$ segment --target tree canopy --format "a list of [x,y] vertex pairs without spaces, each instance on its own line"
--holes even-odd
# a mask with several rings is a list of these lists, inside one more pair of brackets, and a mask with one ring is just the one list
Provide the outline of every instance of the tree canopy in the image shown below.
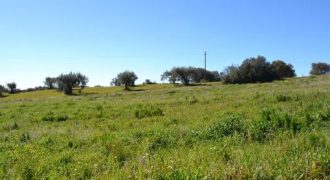
[[317,63],[312,63],[312,68],[310,72],[311,75],[316,75],[329,74],[330,72],[330,64],[326,63],[319,62]]
[[124,86],[126,90],[129,90],[129,87],[135,86],[135,82],[138,78],[134,72],[130,71],[125,71],[123,72],[118,74],[117,77],[112,80],[111,84],[115,86]]
[[291,64],[287,64],[283,61],[279,60],[274,61],[270,64],[264,56],[259,56],[255,58],[254,57],[244,60],[240,66],[235,66],[233,65],[226,68],[223,73],[221,73],[224,83],[249,83],[264,82],[268,82],[281,79],[288,77],[295,77],[295,70]]
[[46,77],[44,83],[46,87],[50,89],[54,89],[56,85],[57,81],[57,78],[50,77]]
[[216,71],[204,71],[206,70],[202,68],[188,67],[175,67],[170,70],[171,71],[166,71],[161,75],[161,79],[162,81],[167,80],[171,83],[175,83],[178,81],[185,85],[189,85],[191,83],[198,83],[202,81],[206,81],[211,82],[220,80],[220,74]]
[[56,78],[57,80],[57,86],[59,90],[64,91],[65,94],[67,95],[71,95],[73,92],[73,88],[76,87],[81,87],[82,90],[88,83],[88,78],[84,75],[80,73],[73,73],[71,72],[67,74],[62,74]]
[[16,91],[17,86],[15,82],[11,82],[13,83],[7,83],[7,87],[8,87],[11,94],[15,93]]

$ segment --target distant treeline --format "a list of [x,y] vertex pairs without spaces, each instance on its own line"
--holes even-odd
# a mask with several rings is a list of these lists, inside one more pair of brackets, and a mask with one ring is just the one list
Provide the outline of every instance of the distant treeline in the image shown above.
[[[166,70],[161,76],[162,81],[166,80],[173,84],[179,82],[184,85],[188,85],[192,83],[209,82],[221,81],[227,84],[240,84],[245,83],[268,82],[296,76],[294,66],[281,60],[276,60],[272,62],[268,62],[266,58],[262,56],[257,57],[248,58],[243,61],[241,65],[233,65],[229,66],[222,72],[206,70],[202,68],[190,67],[175,67],[170,70]],[[26,92],[45,89],[57,89],[64,92],[65,94],[70,95],[73,93],[73,88],[80,88],[80,91],[85,88],[88,82],[88,77],[80,73],[72,73],[62,74],[57,77],[46,77],[44,82],[45,86],[43,87],[30,88],[22,91],[18,89],[15,82],[7,83],[7,87],[0,85],[0,97],[4,97],[3,93],[8,93],[12,94],[20,92]],[[113,86],[123,86],[127,91],[130,87],[135,86],[135,82],[138,78],[134,72],[130,71],[125,71],[119,74],[109,83]],[[317,63],[312,63],[312,67],[310,73],[312,75],[330,74],[330,64],[319,62]],[[147,78],[143,84],[156,84],[148,79]]]

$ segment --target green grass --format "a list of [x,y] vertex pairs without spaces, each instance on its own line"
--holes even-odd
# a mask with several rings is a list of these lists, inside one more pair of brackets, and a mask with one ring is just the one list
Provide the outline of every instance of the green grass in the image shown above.
[[135,87],[130,91],[125,91],[121,88],[88,88],[74,96],[66,96],[54,90],[47,90],[10,95],[0,99],[0,179],[87,179],[95,177],[102,179],[214,179],[325,179],[330,178],[330,76],[319,76],[317,77],[296,78],[271,83],[236,85],[224,85],[220,83],[210,83],[187,87],[170,85],[148,85]]

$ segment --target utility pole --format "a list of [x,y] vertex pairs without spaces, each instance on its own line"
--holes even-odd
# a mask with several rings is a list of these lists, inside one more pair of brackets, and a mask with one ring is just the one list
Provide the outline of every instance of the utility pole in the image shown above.
[[206,80],[206,74],[207,68],[206,70],[207,58],[207,53],[205,50],[204,55],[204,80]]

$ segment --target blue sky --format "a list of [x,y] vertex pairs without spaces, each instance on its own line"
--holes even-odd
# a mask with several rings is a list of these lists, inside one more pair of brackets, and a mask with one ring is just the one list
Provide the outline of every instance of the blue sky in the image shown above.
[[239,64],[246,58],[264,54],[269,61],[280,59],[293,64],[298,75],[308,75],[311,63],[317,61],[330,62],[329,48],[330,38],[330,1],[322,0],[209,0],[104,0],[0,0],[0,85],[13,81],[17,82],[19,89],[41,85],[46,76],[56,76],[61,73],[74,72],[81,72],[90,78],[90,85],[109,85],[111,79],[118,73],[125,70],[132,70],[136,72],[140,82],[147,78],[160,82],[161,73],[174,66],[203,66],[203,51],[208,50],[208,69],[221,71],[227,66],[233,64]]

